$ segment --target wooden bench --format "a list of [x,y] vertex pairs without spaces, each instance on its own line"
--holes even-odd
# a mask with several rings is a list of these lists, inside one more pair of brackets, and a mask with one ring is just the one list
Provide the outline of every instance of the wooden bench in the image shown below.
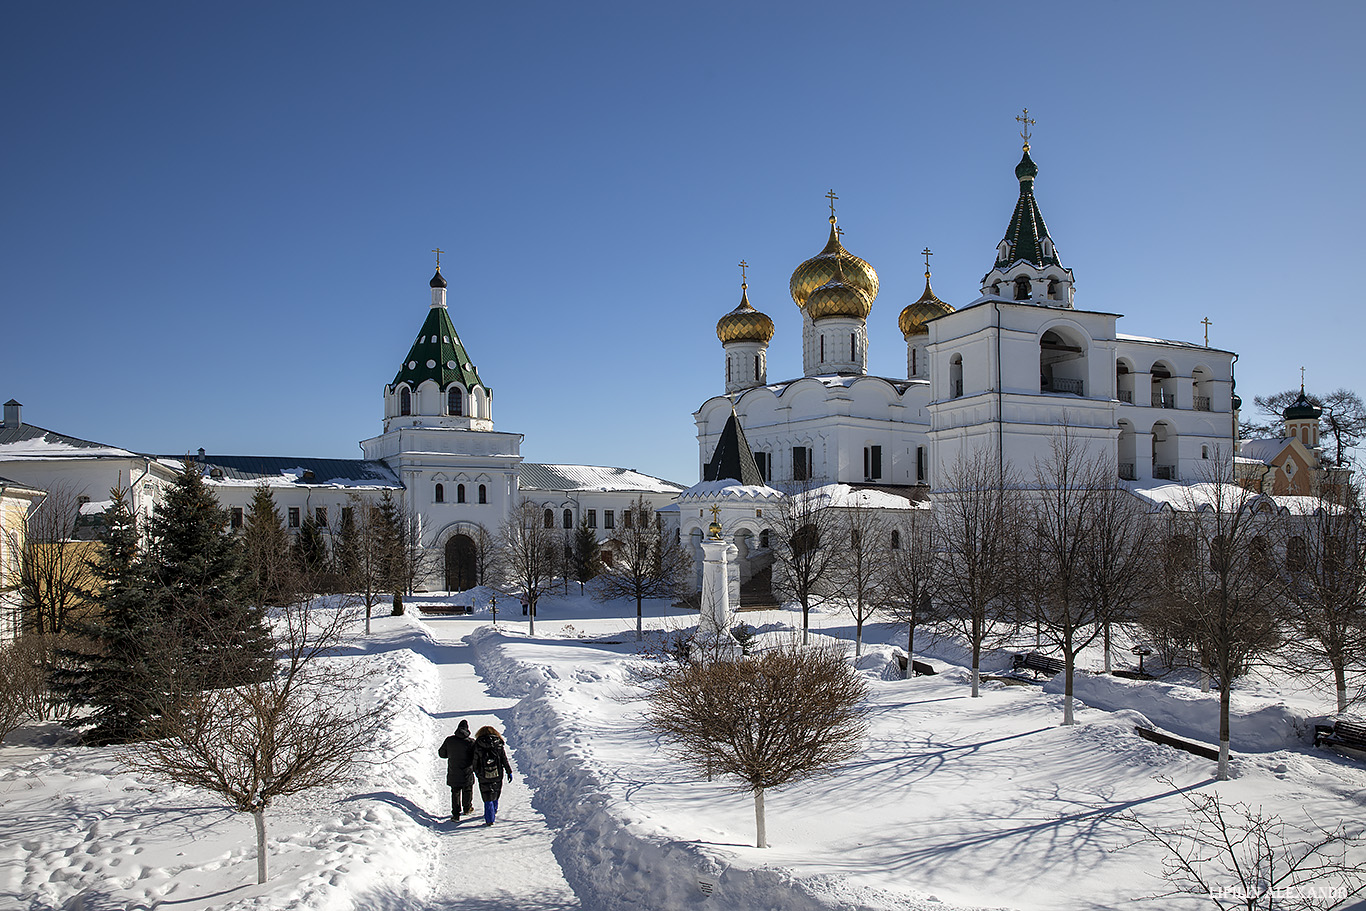
[[1060,659],[1052,658],[1037,652],[1028,652],[1024,653],[1016,653],[1012,660],[1012,671],[1030,670],[1036,677],[1041,673],[1051,677],[1055,676],[1065,671],[1065,662]]
[[445,605],[423,604],[418,606],[420,613],[425,614],[442,616],[461,615],[473,614],[473,609],[471,605],[462,606],[460,605]]
[[[913,676],[930,675],[935,675],[937,672],[933,666],[927,663],[913,660],[912,663]],[[898,654],[896,658],[903,677],[907,668],[907,656]]]
[[1326,746],[1343,749],[1358,755],[1366,755],[1366,722],[1351,718],[1337,718],[1332,725],[1315,725],[1315,733],[1314,742],[1316,746]]

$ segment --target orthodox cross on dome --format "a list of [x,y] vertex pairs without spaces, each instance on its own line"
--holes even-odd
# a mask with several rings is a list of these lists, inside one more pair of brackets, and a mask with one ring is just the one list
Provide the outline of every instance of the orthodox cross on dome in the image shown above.
[[1024,147],[1025,151],[1029,151],[1029,141],[1032,135],[1029,130],[1030,126],[1035,125],[1036,121],[1028,117],[1028,107],[1022,109],[1022,115],[1018,115],[1014,119],[1022,124],[1024,128],[1020,131],[1020,135],[1024,142]]
[[738,264],[742,271],[742,288],[747,288],[747,262],[743,260]]
[[1300,368],[1301,376],[1301,394],[1305,393],[1304,392],[1305,384],[1305,367],[1301,366]]
[[934,255],[928,246],[921,252],[925,259],[926,278],[930,278],[930,256]]
[[1204,326],[1204,341],[1205,347],[1209,348],[1209,326],[1212,325],[1212,322],[1207,316],[1200,321]]
[[435,253],[437,258],[436,261],[436,266],[439,271],[440,267],[440,256],[444,251],[438,248],[434,248],[431,252]]
[[831,212],[830,219],[831,217],[832,223],[835,219],[835,201],[839,198],[835,193],[833,189],[830,189],[828,193],[824,196],[829,200],[829,204]]

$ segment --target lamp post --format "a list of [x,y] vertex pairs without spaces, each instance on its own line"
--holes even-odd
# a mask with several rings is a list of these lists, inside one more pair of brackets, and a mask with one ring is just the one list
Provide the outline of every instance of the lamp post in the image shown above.
[[489,600],[489,607],[492,617],[494,627],[497,628],[497,619],[496,594],[491,594]]

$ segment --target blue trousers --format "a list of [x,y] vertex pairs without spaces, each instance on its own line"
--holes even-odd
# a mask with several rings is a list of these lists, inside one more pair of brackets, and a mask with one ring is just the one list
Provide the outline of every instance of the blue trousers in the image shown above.
[[484,819],[487,824],[492,824],[495,820],[498,807],[498,800],[493,800],[485,801],[483,805]]

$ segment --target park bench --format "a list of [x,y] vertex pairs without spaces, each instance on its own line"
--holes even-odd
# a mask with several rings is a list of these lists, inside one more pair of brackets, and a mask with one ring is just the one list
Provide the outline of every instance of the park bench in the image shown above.
[[421,604],[419,608],[420,613],[425,614],[443,616],[472,614],[473,610],[472,605]]
[[1349,751],[1357,755],[1366,756],[1366,722],[1358,719],[1338,717],[1331,725],[1315,725],[1315,733],[1314,742],[1317,747],[1324,745]]
[[[927,663],[913,660],[912,663],[913,676],[930,675],[934,675],[937,673],[934,667]],[[907,659],[905,655],[899,654],[895,656],[903,676],[907,668]]]
[[1015,653],[1012,660],[1012,671],[1030,670],[1036,677],[1041,673],[1051,677],[1064,672],[1066,663],[1060,659],[1052,658],[1037,652]]

